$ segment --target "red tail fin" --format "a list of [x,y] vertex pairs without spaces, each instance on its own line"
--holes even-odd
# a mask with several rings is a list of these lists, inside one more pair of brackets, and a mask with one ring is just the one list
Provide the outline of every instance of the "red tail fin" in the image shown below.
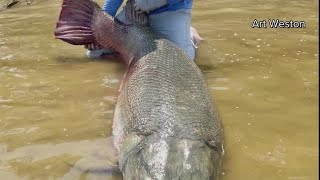
[[54,33],[56,38],[64,41],[71,44],[76,45],[82,45],[92,43],[96,43],[95,37],[94,37],[92,29],[92,23],[95,18],[97,12],[102,10],[101,9],[98,4],[90,0],[63,0],[62,8],[56,28]]

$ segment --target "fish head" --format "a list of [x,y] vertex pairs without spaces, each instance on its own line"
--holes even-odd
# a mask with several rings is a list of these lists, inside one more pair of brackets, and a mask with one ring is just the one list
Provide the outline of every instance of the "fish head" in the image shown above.
[[135,135],[130,136],[123,144],[122,150],[120,154],[119,162],[120,168],[123,173],[124,179],[155,179],[159,180],[164,179],[212,179],[214,180],[218,178],[222,154],[222,147],[217,149],[218,148],[212,146],[212,143],[207,143],[203,141],[171,137],[163,137],[153,134],[146,137]]

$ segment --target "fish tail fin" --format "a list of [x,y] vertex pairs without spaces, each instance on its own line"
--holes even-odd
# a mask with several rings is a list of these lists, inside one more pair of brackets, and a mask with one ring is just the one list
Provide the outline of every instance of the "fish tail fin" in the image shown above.
[[75,45],[83,45],[93,43],[97,43],[94,34],[92,27],[93,26],[92,22],[96,19],[98,14],[103,12],[101,8],[100,8],[98,4],[90,0],[63,0],[62,9],[60,13],[59,19],[56,25],[56,28],[54,32],[55,37],[68,43]]

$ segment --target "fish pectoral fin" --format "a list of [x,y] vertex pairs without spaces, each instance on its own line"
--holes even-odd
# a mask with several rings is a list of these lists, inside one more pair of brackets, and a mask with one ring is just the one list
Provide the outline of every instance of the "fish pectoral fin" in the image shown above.
[[92,175],[104,175],[108,176],[117,174],[121,175],[121,172],[119,168],[118,163],[116,164],[107,160],[103,158],[91,157],[86,157],[79,160],[74,164],[72,166],[70,163],[71,168],[64,176],[65,179],[69,179],[72,177],[79,177],[83,174]]
[[70,167],[70,170],[64,175],[65,179],[70,179],[69,177],[81,176],[84,172],[85,174],[94,176],[95,175],[104,175],[108,176],[113,175],[121,175],[121,174],[118,163],[118,153],[114,146],[113,145],[113,138],[111,137],[107,137],[103,143],[103,147],[97,147],[92,150],[87,154],[83,155],[81,159],[74,163],[66,162]]

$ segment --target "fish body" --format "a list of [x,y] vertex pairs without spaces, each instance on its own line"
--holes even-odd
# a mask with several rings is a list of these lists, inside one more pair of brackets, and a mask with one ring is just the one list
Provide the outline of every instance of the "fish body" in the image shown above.
[[56,38],[60,39],[75,45],[80,45],[92,43],[97,43],[104,47],[113,48],[123,57],[127,70],[121,83],[120,92],[114,113],[113,128],[114,145],[119,153],[119,167],[122,172],[124,179],[145,179],[170,180],[181,179],[185,180],[192,179],[217,179],[219,175],[219,170],[223,153],[223,131],[219,116],[208,89],[203,75],[195,63],[180,49],[173,43],[154,34],[148,27],[140,25],[130,25],[124,24],[104,13],[96,3],[90,0],[64,0],[55,32]]

